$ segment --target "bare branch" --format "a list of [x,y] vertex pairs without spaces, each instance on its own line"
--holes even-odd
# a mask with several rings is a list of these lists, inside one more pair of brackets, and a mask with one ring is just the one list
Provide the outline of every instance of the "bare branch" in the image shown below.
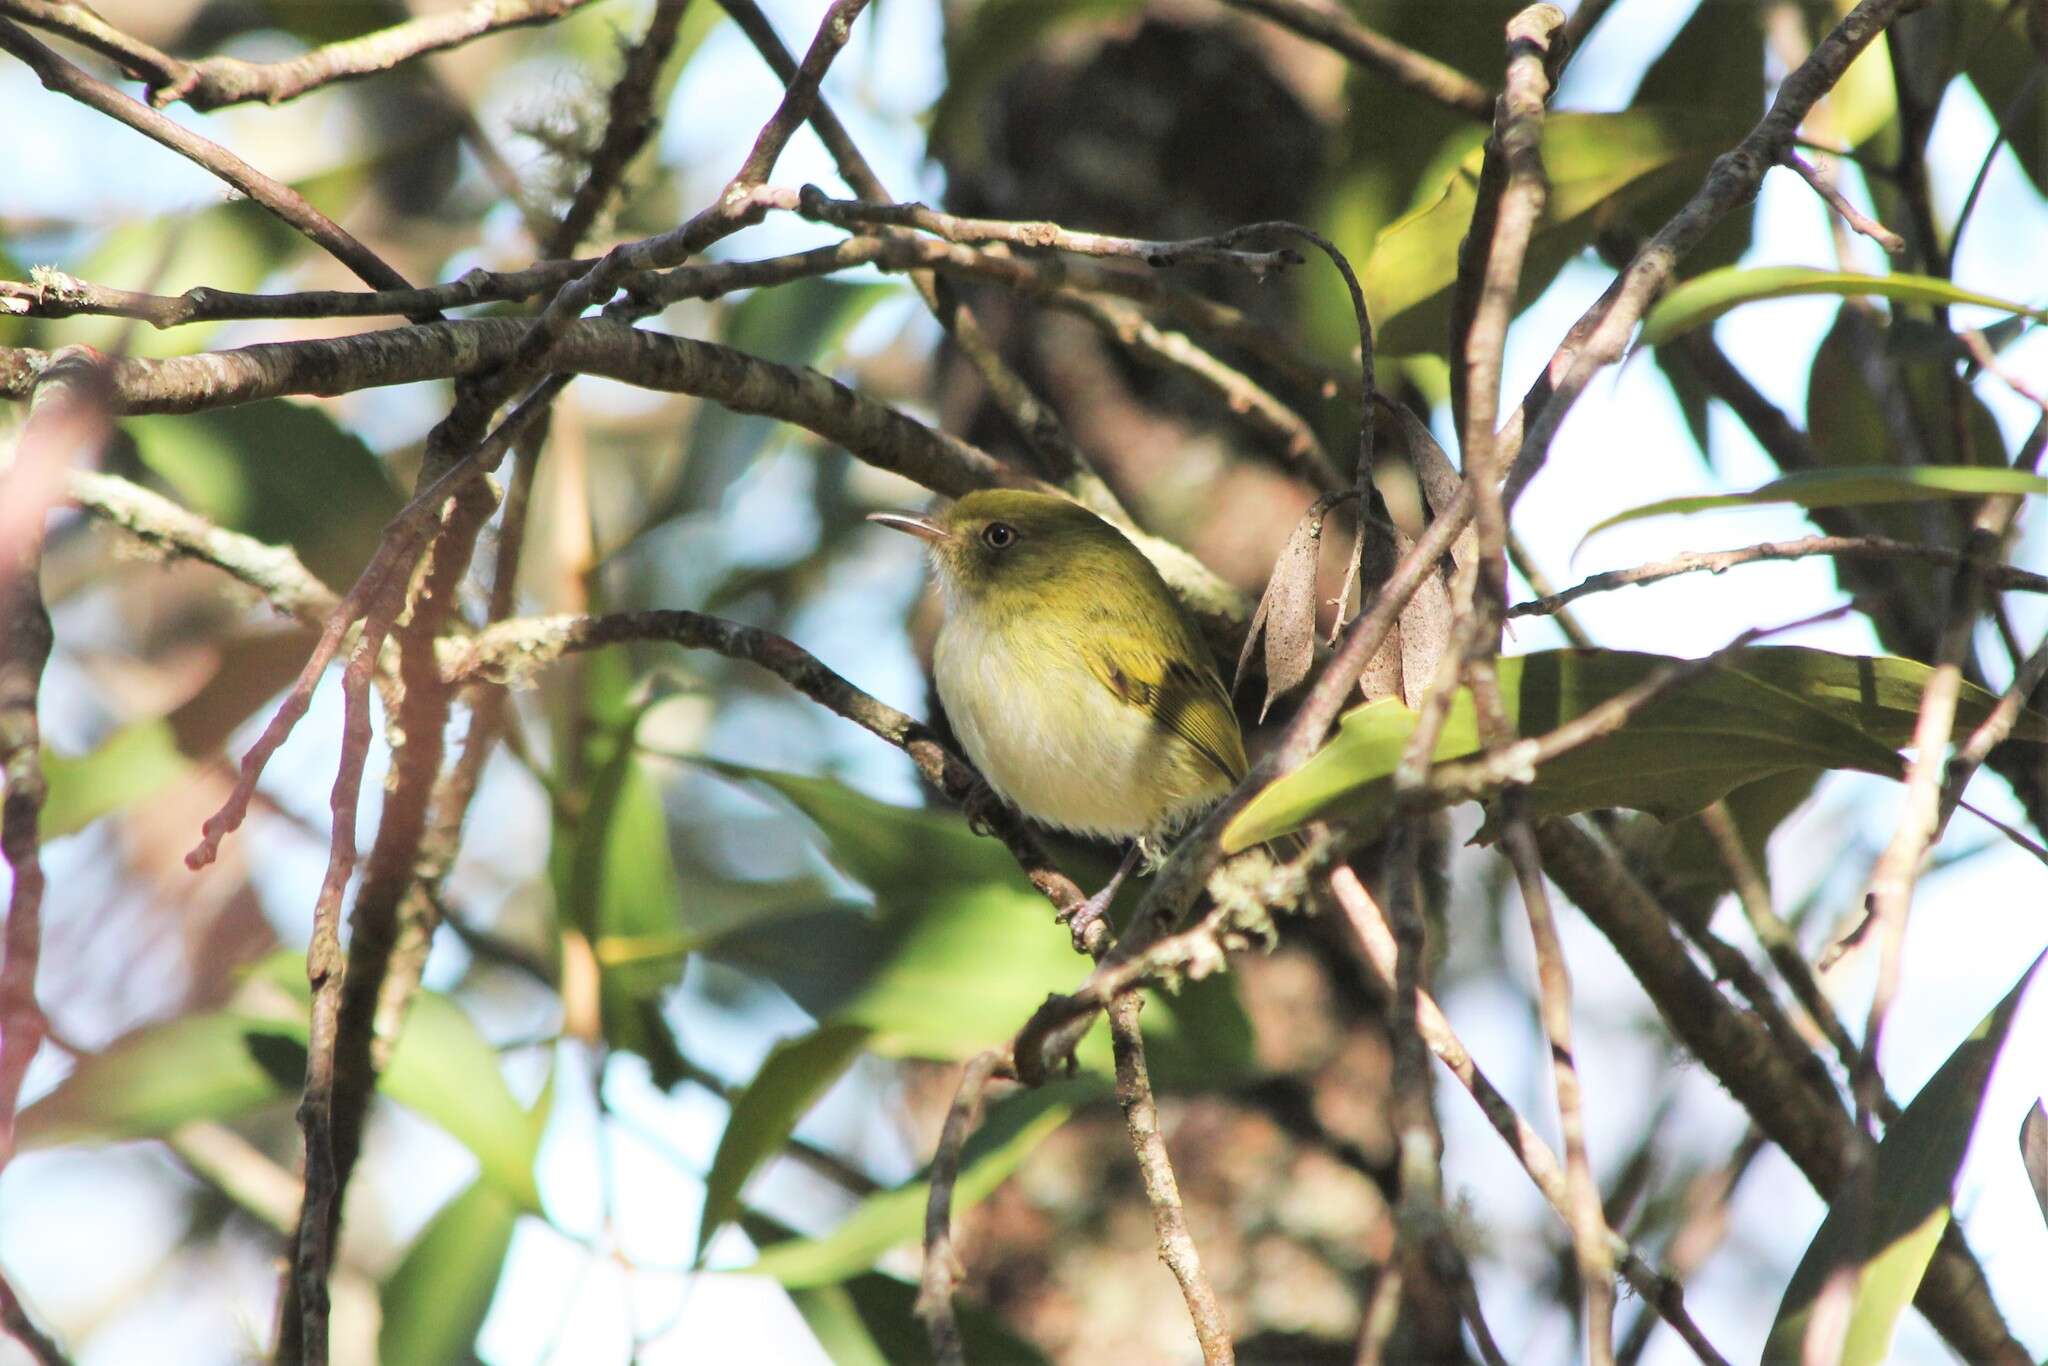
[[[628,52],[622,71],[612,85],[607,105],[605,131],[588,159],[588,170],[556,226],[540,241],[542,257],[567,256],[582,241],[654,129],[657,115],[653,107],[659,73],[673,51],[680,24],[691,0],[657,0],[644,33]],[[582,0],[527,0],[530,6],[564,12]],[[485,8],[506,12],[506,5],[495,3]]]
[[[1714,1074],[1755,1122],[1793,1160],[1824,1199],[1840,1191],[1852,1165],[1871,1151],[1871,1143],[1838,1104],[1814,1091],[1757,1020],[1736,1009],[1699,968],[1676,937],[1671,913],[1651,896],[1601,840],[1577,822],[1549,818],[1534,823],[1546,873],[1613,944],[1676,1038]],[[1915,1298],[1927,1317],[1967,1360],[2030,1361],[2009,1333],[1977,1265],[1959,1233],[1944,1236]]]
[[[1428,1047],[1468,1092],[1553,1209],[1568,1222],[1573,1217],[1564,1169],[1554,1152],[1476,1064],[1433,997],[1425,990],[1414,996],[1414,1026]],[[1394,991],[1399,953],[1394,928],[1352,869],[1341,866],[1330,875],[1330,888],[1353,931],[1366,962],[1384,990]],[[1618,1265],[1633,1287],[1688,1341],[1701,1361],[1725,1364],[1686,1314],[1679,1283],[1655,1272],[1620,1235],[1608,1232]]]
[[1115,997],[1110,1006],[1117,1096],[1153,1215],[1158,1252],[1179,1284],[1206,1366],[1228,1366],[1236,1360],[1228,1322],[1202,1264],[1187,1225],[1176,1180],[1166,1150],[1139,1033],[1138,1016],[1144,999],[1132,990]]
[[964,1346],[953,1304],[954,1290],[964,1273],[952,1244],[951,1217],[952,1195],[960,1170],[965,1142],[978,1123],[987,1087],[994,1079],[1015,1077],[1003,1050],[987,1050],[967,1063],[947,1113],[928,1173],[928,1192],[923,1243],[923,1263],[915,1311],[926,1323],[934,1358],[942,1366],[965,1366]]
[[884,226],[919,229],[946,241],[967,245],[1002,243],[1019,248],[1062,251],[1091,257],[1137,261],[1161,269],[1187,264],[1217,264],[1243,269],[1260,278],[1304,262],[1294,250],[1259,252],[1242,249],[1236,244],[1270,229],[1268,224],[1252,224],[1208,237],[1171,241],[1133,238],[1070,230],[1050,221],[1026,222],[962,217],[930,209],[921,203],[874,204],[830,198],[814,185],[804,185],[798,192],[797,211],[807,218],[849,229]]
[[379,289],[408,288],[406,279],[352,235],[317,210],[298,192],[265,174],[231,152],[131,98],[57,55],[12,23],[0,19],[0,46],[30,66],[44,87],[93,108],[191,160],[259,204],[339,260],[363,280]]
[[108,24],[86,5],[75,0],[0,0],[0,12],[73,40],[105,56],[148,86],[150,103],[159,108],[181,100],[202,112],[251,100],[276,105],[324,85],[379,74],[417,56],[455,47],[502,30],[548,22],[581,6],[589,0],[478,0],[353,39],[332,43],[283,61],[259,64],[219,55],[191,63],[172,57]]
[[1383,75],[1404,89],[1431,100],[1460,115],[1485,122],[1493,116],[1493,94],[1456,69],[1371,30],[1334,5],[1318,0],[1225,0],[1237,8],[1259,14],[1311,40],[1319,42],[1366,69]]
[[1848,200],[1831,176],[1803,158],[1788,145],[1780,154],[1780,163],[1798,173],[1806,182],[1850,228],[1876,242],[1891,256],[1903,256],[1908,246],[1904,239],[1864,213]]
[[1717,574],[1740,565],[1823,556],[1862,559],[1918,561],[1949,567],[1966,564],[1984,574],[1987,585],[1999,590],[2048,593],[2048,578],[1998,562],[1972,558],[1948,547],[1869,536],[1816,536],[1790,541],[1768,542],[1720,551],[1692,552],[1626,569],[1600,572],[1561,592],[1511,606],[1508,617],[1546,616],[1585,596],[1631,586],[1651,584],[1697,571]]
[[41,567],[45,514],[69,467],[95,460],[111,431],[101,355],[77,346],[60,352],[37,388],[9,466],[0,477],[0,783],[0,851],[12,873],[4,937],[0,939],[0,1170],[14,1155],[16,1108],[24,1078],[48,1030],[36,993],[46,879],[40,856],[40,817],[47,790],[42,768],[39,691],[54,639],[42,594]]
[[305,567],[289,546],[268,544],[240,533],[226,530],[164,497],[120,477],[76,469],[69,474],[68,496],[92,516],[122,530],[150,547],[171,556],[189,558],[218,568],[260,593],[273,609],[317,628],[340,603],[340,598]]

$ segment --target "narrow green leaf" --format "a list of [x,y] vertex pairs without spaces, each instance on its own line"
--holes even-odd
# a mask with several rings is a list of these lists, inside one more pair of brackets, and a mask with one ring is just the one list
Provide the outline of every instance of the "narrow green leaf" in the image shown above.
[[[1086,967],[1001,843],[971,833],[960,814],[892,807],[833,781],[718,764],[719,772],[764,783],[786,797],[818,827],[834,864],[873,891],[878,905],[872,919],[842,915],[781,922],[726,941],[755,945],[747,960],[820,1017],[872,1030],[866,1046],[881,1055],[963,1059],[1009,1037],[1049,993],[1070,991]],[[1151,997],[1147,1031],[1161,1085],[1216,1082],[1254,1067],[1251,1034],[1231,976],[1217,975],[1189,985],[1176,995]],[[1108,1069],[1105,1031],[1096,1030],[1079,1050],[1083,1067]],[[807,961],[823,954],[842,968],[821,981]]]
[[668,820],[655,775],[632,741],[648,702],[633,697],[619,657],[607,655],[592,669],[590,712],[598,726],[586,739],[587,785],[579,818],[557,818],[550,855],[550,877],[560,918],[579,929],[596,949],[601,946],[600,1014],[607,1044],[647,1059],[658,1084],[671,1085],[680,1075],[674,1042],[659,1014],[662,995],[679,980],[695,933],[683,921],[682,887],[669,842]]
[[[838,1282],[870,1268],[886,1251],[920,1237],[930,1184],[919,1180],[866,1198],[830,1233],[769,1246],[745,1272],[771,1276],[793,1290]],[[1081,1081],[1060,1083],[1010,1096],[990,1106],[981,1128],[968,1140],[952,1203],[956,1215],[979,1202],[1010,1176],[1037,1145],[1063,1124],[1081,1098],[1101,1092],[1101,1085]]]
[[270,544],[291,545],[309,570],[332,586],[352,582],[378,544],[385,525],[403,502],[381,463],[356,434],[341,427],[327,409],[280,399],[186,415],[126,417],[122,426],[135,440],[138,457],[182,502],[216,522]]
[[1730,267],[1704,272],[1673,289],[1654,306],[1645,320],[1639,344],[1653,347],[1711,322],[1741,304],[1764,300],[1819,295],[1850,297],[1882,297],[1901,302],[1935,305],[1978,305],[2041,321],[2048,321],[2048,311],[1964,289],[1943,278],[1911,274],[1871,275],[1788,266],[1751,268]]
[[1995,495],[2033,495],[2048,493],[2048,477],[2003,467],[1957,466],[1867,466],[1795,472],[1747,492],[1670,498],[1626,510],[1595,523],[1580,540],[1581,547],[1597,533],[1620,524],[1657,516],[1772,504],[1795,504],[1809,509],[1916,502]]
[[[1531,243],[1525,291],[1528,297],[1593,237],[1610,207],[1655,192],[1677,177],[1696,183],[1698,173],[1743,133],[1754,116],[1747,111],[1695,104],[1663,107],[1641,105],[1619,113],[1557,113],[1546,120],[1542,133],[1542,153],[1551,188],[1544,217]],[[1451,143],[1463,153],[1428,200],[1383,229],[1361,271],[1379,349],[1385,355],[1441,350],[1447,343],[1449,296],[1457,274],[1457,251],[1472,215],[1483,152],[1467,130],[1459,130]]]
[[1840,1362],[1845,1366],[1875,1366],[1885,1360],[1898,1316],[1910,1302],[1949,1218],[1954,1183],[1975,1127],[1990,1074],[2026,990],[2048,953],[2043,953],[1953,1053],[1887,1131],[1871,1164],[1867,1182],[1855,1182],[1841,1191],[1794,1272],[1775,1319],[1764,1354],[1766,1360],[1801,1360],[1812,1313],[1820,1297],[1844,1275],[1856,1278]]
[[159,719],[132,724],[114,733],[85,755],[69,756],[46,751],[42,760],[48,791],[41,815],[40,831],[45,840],[77,832],[93,822],[155,794],[187,771],[192,761],[179,751],[168,723]]
[[[1623,806],[1673,821],[1739,788],[1792,770],[1847,769],[1898,778],[1903,770],[1895,750],[1907,741],[1928,669],[1912,661],[1837,655],[1802,648],[1754,647],[1644,708],[1619,730],[1543,764],[1528,792],[1531,809],[1548,815]],[[1225,830],[1224,847],[1234,851],[1277,837],[1325,815],[1363,822],[1378,820],[1389,808],[1392,776],[1416,722],[1415,714],[1390,698],[1347,712],[1335,737],[1304,766],[1264,790]],[[1635,652],[1558,650],[1503,658],[1498,673],[1510,715],[1524,735],[1540,735],[1634,685],[1675,660]],[[1470,692],[1457,693],[1435,755],[1438,762],[1470,756],[1480,748]],[[1971,688],[1959,710],[1980,720],[1997,699]],[[2048,719],[2032,713],[2023,718],[2026,739],[2048,738]]]
[[518,1211],[501,1190],[481,1178],[448,1202],[430,1221],[382,1286],[379,1359],[387,1363],[475,1361],[474,1344],[490,1306],[510,1244]]
[[531,1111],[520,1105],[505,1083],[496,1053],[478,1033],[468,1014],[455,1002],[436,993],[420,992],[415,996],[379,1087],[385,1094],[438,1125],[477,1156],[484,1176],[523,1210],[538,1213],[541,1207],[534,1172],[545,1109]]
[[[86,1060],[56,1088],[21,1115],[23,1146],[159,1137],[188,1120],[233,1118],[264,1104],[296,1097],[304,1086],[308,994],[302,959],[287,951],[265,960],[247,972],[230,1010],[186,1016],[137,1029]],[[520,1208],[537,1212],[541,1207],[532,1169],[540,1138],[536,1114],[519,1105],[505,1084],[497,1059],[460,1006],[438,994],[423,992],[416,997],[379,1089],[446,1131],[476,1155],[484,1175]]]
[[304,1029],[282,1021],[224,1012],[188,1016],[135,1030],[80,1063],[70,1076],[20,1114],[18,1137],[24,1149],[76,1142],[112,1142],[163,1135],[186,1121],[229,1118],[291,1093],[302,1083],[305,1066]]
[[[866,1273],[837,1284],[792,1291],[792,1298],[835,1366],[925,1366],[934,1361],[927,1331],[913,1311],[918,1287],[883,1273]],[[1015,1366],[1034,1366],[1047,1360],[1040,1348],[1011,1332],[996,1314],[963,1299],[955,1307],[967,1360]]]
[[807,1035],[776,1045],[744,1092],[733,1101],[729,1118],[705,1182],[706,1188],[695,1251],[699,1259],[717,1231],[740,1212],[742,1189],[755,1170],[786,1143],[800,1118],[845,1071],[864,1046],[869,1031],[862,1025],[829,1024]]

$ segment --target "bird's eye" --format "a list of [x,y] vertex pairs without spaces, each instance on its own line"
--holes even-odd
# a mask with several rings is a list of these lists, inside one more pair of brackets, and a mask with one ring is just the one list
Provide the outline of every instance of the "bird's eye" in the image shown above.
[[1009,524],[999,521],[992,522],[982,530],[981,536],[984,542],[991,548],[999,551],[1005,549],[1015,541],[1017,534],[1015,528]]

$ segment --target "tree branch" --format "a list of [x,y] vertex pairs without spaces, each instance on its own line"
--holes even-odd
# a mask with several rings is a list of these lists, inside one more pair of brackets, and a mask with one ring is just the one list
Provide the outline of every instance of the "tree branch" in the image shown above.
[[1818,535],[1791,541],[1767,542],[1719,551],[1691,552],[1629,568],[1598,573],[1560,592],[1511,606],[1508,617],[1552,615],[1582,597],[1626,587],[1652,584],[1683,575],[1700,572],[1718,574],[1739,565],[1823,556],[1856,559],[1916,561],[1947,567],[1966,565],[1983,574],[1987,585],[1997,590],[2048,593],[2048,578],[1993,560],[1976,559],[1948,547],[1873,536],[1838,536]]
[[1388,78],[1400,87],[1435,102],[1457,114],[1484,122],[1493,116],[1493,94],[1455,68],[1375,32],[1336,7],[1316,0],[1225,0],[1231,6],[1263,16],[1304,37],[1328,47],[1358,65]]
[[505,29],[550,22],[589,0],[471,0],[459,8],[417,18],[368,35],[328,44],[290,59],[260,64],[220,55],[186,63],[105,23],[90,7],[75,0],[0,0],[0,12],[75,41],[110,59],[148,87],[149,102],[158,108],[181,101],[202,112],[251,100],[276,105],[327,84],[379,74],[417,56],[454,47]]
[[189,159],[245,195],[336,258],[367,283],[380,289],[407,288],[409,282],[385,261],[288,186],[273,179],[228,150],[129,97],[67,61],[10,22],[0,19],[0,46],[30,66],[46,89],[62,94],[100,112]]
[[[1694,963],[1674,934],[1672,918],[1593,834],[1570,820],[1544,819],[1534,825],[1546,872],[1612,943],[1678,1040],[1709,1069],[1753,1120],[1793,1160],[1824,1200],[1841,1190],[1852,1164],[1869,1153],[1871,1144],[1840,1107],[1815,1092],[1757,1021],[1737,1010]],[[2030,1360],[2006,1328],[1981,1272],[1958,1232],[1944,1237],[1916,1294],[1916,1302],[1940,1333],[1968,1360],[2005,1363]]]

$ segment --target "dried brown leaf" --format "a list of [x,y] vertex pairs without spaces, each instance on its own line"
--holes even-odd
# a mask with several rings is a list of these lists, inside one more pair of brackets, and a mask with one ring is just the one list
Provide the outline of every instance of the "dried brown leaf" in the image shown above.
[[1267,688],[1261,711],[1262,719],[1274,700],[1305,680],[1314,659],[1321,536],[1328,513],[1335,507],[1358,496],[1351,490],[1321,496],[1299,519],[1279,555],[1249,629],[1237,663],[1232,691],[1243,684],[1256,645],[1263,634]]
[[2038,1098],[2021,1124],[2019,1139],[2021,1154],[2031,1187],[2042,1210],[2044,1219],[2048,1219],[2048,1110]]

